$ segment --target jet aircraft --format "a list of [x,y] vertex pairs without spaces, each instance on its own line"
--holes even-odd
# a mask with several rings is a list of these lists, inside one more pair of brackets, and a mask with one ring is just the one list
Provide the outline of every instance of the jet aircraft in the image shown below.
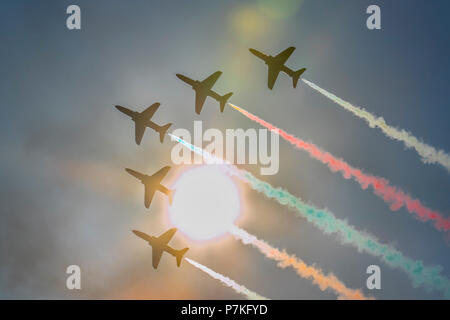
[[300,77],[307,68],[304,68],[294,71],[284,65],[287,59],[288,59],[295,49],[295,47],[290,47],[275,56],[266,55],[257,50],[250,48],[249,51],[253,54],[259,58],[263,60],[268,67],[268,88],[272,90],[279,73],[282,71],[292,77],[293,83],[293,87],[296,88],[297,83]]
[[124,169],[129,173],[138,179],[144,184],[145,192],[144,203],[146,208],[149,208],[151,202],[155,192],[159,191],[167,195],[171,204],[172,202],[173,194],[173,190],[171,190],[162,185],[161,182],[170,169],[170,166],[166,166],[161,169],[152,175],[146,175],[128,168]]
[[145,110],[141,112],[134,111],[119,105],[115,106],[118,110],[127,115],[135,122],[135,141],[137,145],[140,145],[143,135],[147,126],[151,128],[160,134],[160,142],[163,143],[164,137],[166,132],[173,123],[170,123],[160,126],[150,120],[159,107],[161,103],[155,103],[149,107]]
[[162,255],[164,251],[169,253],[175,257],[176,257],[177,266],[179,267],[181,263],[183,256],[188,250],[190,248],[186,248],[179,250],[177,250],[169,246],[168,243],[171,239],[177,230],[176,228],[172,228],[167,231],[158,237],[152,236],[140,231],[132,230],[134,234],[148,242],[152,247],[152,264],[155,270],[157,269]]
[[231,92],[221,96],[212,90],[211,89],[222,73],[221,71],[217,71],[202,81],[194,80],[187,77],[181,74],[176,74],[177,77],[186,83],[192,86],[192,87],[196,93],[195,110],[196,114],[200,114],[205,101],[208,96],[212,97],[220,103],[220,111],[223,112],[227,101],[233,93]]

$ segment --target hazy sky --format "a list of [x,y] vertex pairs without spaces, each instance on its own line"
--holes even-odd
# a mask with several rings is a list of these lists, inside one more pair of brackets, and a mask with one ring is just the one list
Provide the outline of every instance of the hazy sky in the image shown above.
[[[151,268],[151,251],[129,231],[136,228],[151,234],[160,234],[170,226],[166,215],[167,200],[157,195],[150,210],[143,208],[143,188],[123,170],[126,166],[150,173],[171,163],[170,153],[174,144],[168,138],[162,145],[149,129],[139,147],[134,142],[132,123],[112,106],[118,104],[140,110],[157,101],[162,104],[154,119],[158,124],[173,122],[173,128],[193,128],[193,120],[202,120],[204,128],[260,128],[229,107],[220,115],[216,101],[208,99],[200,116],[194,113],[194,92],[174,75],[179,72],[201,80],[218,69],[224,72],[214,88],[218,93],[235,92],[230,101],[300,137],[314,143],[368,173],[383,177],[448,217],[450,176],[441,166],[423,164],[416,153],[393,141],[300,82],[296,90],[287,76],[281,73],[273,91],[266,89],[267,70],[263,63],[247,51],[251,47],[273,55],[292,45],[297,48],[286,64],[292,69],[307,68],[304,78],[386,119],[388,123],[407,130],[435,147],[450,151],[448,106],[450,39],[448,32],[449,1],[401,0],[395,1],[335,0],[270,1],[86,1],[7,1],[0,2],[0,95],[2,99],[0,185],[0,298],[162,298],[237,299],[242,297],[185,262],[178,270],[171,256],[164,256],[158,270]],[[404,209],[394,212],[378,197],[315,160],[280,140],[280,173],[261,178],[286,189],[318,207],[327,208],[339,218],[376,236],[381,242],[392,244],[407,256],[444,268],[443,274],[450,278],[450,257],[444,234],[417,220]],[[443,294],[413,287],[409,278],[378,259],[341,244],[334,235],[326,235],[304,219],[238,182],[244,198],[239,226],[339,278],[350,288],[359,288],[378,299],[441,298]],[[170,243],[176,248],[190,246],[189,257],[267,297],[277,299],[336,299],[334,292],[323,292],[308,279],[299,278],[291,269],[282,270],[256,250],[228,237],[205,243],[193,242],[179,231]],[[65,269],[72,263],[82,268],[82,291],[67,291]],[[82,12],[82,31],[69,31],[66,27],[66,7],[78,3]],[[382,267],[382,290],[371,291],[366,288],[366,268],[373,263]],[[382,30],[371,31],[366,28],[366,7],[378,3],[382,13]],[[175,167],[165,181],[169,187],[183,167]],[[247,168],[258,176],[258,165]]]

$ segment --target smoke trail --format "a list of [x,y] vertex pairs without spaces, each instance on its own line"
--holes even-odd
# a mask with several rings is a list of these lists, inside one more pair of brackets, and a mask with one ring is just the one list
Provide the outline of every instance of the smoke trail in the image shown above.
[[221,169],[230,175],[235,176],[233,175],[239,176],[243,178],[242,174],[239,169],[224,159],[221,159],[213,155],[199,147],[195,146],[188,142],[175,135],[168,133],[172,141],[175,141],[181,144],[193,152],[203,157],[203,158],[207,164],[218,164],[218,165],[222,164]]
[[423,286],[428,289],[434,289],[444,292],[447,298],[450,298],[450,280],[441,274],[442,270],[442,266],[435,266],[433,267],[425,266],[421,260],[414,260],[405,256],[400,252],[391,246],[381,243],[373,236],[367,233],[359,231],[344,221],[337,218],[330,212],[323,209],[319,209],[307,204],[287,191],[280,188],[274,188],[269,184],[258,179],[248,172],[246,172],[245,177],[253,189],[259,191],[269,198],[273,199],[283,205],[288,206],[296,210],[299,214],[317,227],[326,234],[337,233],[344,244],[350,244],[356,247],[360,251],[366,252],[374,256],[380,257],[384,262],[394,268],[397,268],[405,272],[412,280],[414,287]]
[[406,131],[387,125],[385,121],[382,117],[377,117],[364,109],[353,105],[343,100],[331,93],[321,88],[308,80],[302,79],[306,84],[353,114],[367,121],[367,122],[371,128],[378,127],[388,137],[403,142],[407,148],[413,148],[421,156],[424,163],[436,163],[441,165],[450,172],[450,156],[442,150],[437,150],[433,147],[422,142],[417,138]]
[[306,142],[289,134],[243,109],[229,103],[229,105],[250,119],[258,123],[272,131],[278,134],[284,139],[296,147],[304,150],[308,152],[310,156],[320,161],[328,166],[330,170],[334,172],[339,171],[342,173],[343,177],[347,179],[352,178],[361,185],[362,189],[366,189],[370,185],[373,189],[375,194],[381,197],[384,201],[390,205],[390,209],[394,211],[398,210],[404,206],[410,213],[414,213],[421,221],[425,221],[429,220],[434,221],[434,225],[437,230],[444,231],[450,230],[450,218],[444,218],[441,214],[426,207],[418,200],[412,198],[399,188],[390,185],[386,179],[366,174],[360,170],[352,167],[344,161],[335,157],[329,153],[323,151],[318,147],[311,143]]
[[332,274],[324,275],[321,270],[313,266],[309,266],[300,259],[293,255],[292,255],[273,247],[266,242],[258,239],[254,236],[249,234],[245,231],[235,226],[234,226],[228,231],[234,236],[245,244],[251,244],[268,258],[277,261],[280,268],[292,267],[302,278],[312,279],[313,283],[319,286],[322,291],[329,289],[335,291],[340,299],[363,300],[367,299],[360,290],[349,289],[339,280]]
[[[450,280],[441,274],[442,270],[442,266],[425,266],[421,260],[414,260],[405,256],[400,252],[391,246],[379,242],[376,237],[364,232],[359,231],[345,221],[338,219],[330,212],[307,204],[300,198],[293,195],[286,190],[273,187],[269,183],[259,180],[250,173],[225,162],[226,173],[237,177],[244,182],[249,184],[252,189],[262,193],[267,197],[275,200],[282,205],[287,206],[295,210],[299,216],[303,217],[313,224],[325,234],[337,234],[343,244],[349,244],[355,247],[360,251],[378,257],[388,265],[404,272],[411,278],[414,287],[424,286],[427,289],[432,289],[441,291],[445,294],[446,298],[450,298]],[[213,161],[214,156],[178,137],[171,135],[172,139],[177,141],[192,151],[205,156],[208,161]],[[223,161],[215,159],[216,162]]]
[[243,295],[250,300],[270,300],[250,290],[243,286],[238,284],[234,281],[227,277],[214,271],[207,267],[199,263],[188,258],[185,258],[185,260],[202,271],[211,276],[211,277],[220,281],[225,285],[231,288],[236,292]]

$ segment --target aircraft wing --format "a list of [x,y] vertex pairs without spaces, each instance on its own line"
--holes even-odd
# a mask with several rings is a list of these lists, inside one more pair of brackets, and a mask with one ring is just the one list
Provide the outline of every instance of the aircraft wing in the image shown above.
[[151,119],[155,112],[156,112],[160,105],[160,103],[154,103],[154,104],[150,106],[145,110],[141,113],[142,116],[147,119]]
[[201,82],[210,89],[214,86],[215,83],[221,75],[222,73],[221,71],[217,71],[208,77],[204,80]]
[[267,61],[267,56],[259,51],[251,48],[250,47],[249,51],[256,56],[261,59],[265,61]]
[[151,239],[151,237],[145,233],[137,230],[132,230],[133,233],[142,239],[150,243]]
[[163,252],[165,247],[171,239],[177,230],[176,228],[172,228],[167,231],[156,239],[156,243],[152,246],[152,263],[155,270],[158,266]]
[[194,80],[191,79],[181,74],[176,74],[177,77],[184,82],[192,86],[194,84]]
[[142,181],[144,180],[145,176],[145,175],[134,170],[128,168],[124,169],[130,174],[134,176],[136,178]]
[[158,185],[161,181],[169,171],[172,168],[169,166],[165,166],[154,174],[152,176],[155,180],[156,178]]
[[133,113],[134,113],[133,111],[129,109],[119,105],[114,106],[120,111],[125,114],[129,116],[129,117],[133,117]]
[[269,89],[272,89],[274,85],[280,71],[281,70],[269,65],[268,68],[268,85]]
[[177,228],[172,228],[170,229],[157,238],[159,245],[163,247],[166,246],[171,239],[173,237],[177,230]]
[[136,122],[135,125],[135,140],[136,144],[140,145],[142,139],[145,131],[146,127],[144,124]]
[[145,185],[145,190],[144,203],[146,208],[150,208],[149,207],[153,198],[154,194],[156,190],[153,186],[146,184]]
[[202,109],[207,96],[196,92],[196,95],[195,100],[196,98],[195,105],[195,112],[199,115]]
[[275,58],[282,64],[284,64],[286,61],[288,59],[295,49],[295,47],[290,47],[279,53]]

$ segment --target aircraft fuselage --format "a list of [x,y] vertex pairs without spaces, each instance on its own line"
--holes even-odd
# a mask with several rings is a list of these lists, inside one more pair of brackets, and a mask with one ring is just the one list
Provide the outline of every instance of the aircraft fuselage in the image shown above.
[[213,98],[218,101],[222,97],[208,87],[206,86],[200,81],[195,80],[194,82],[193,80],[192,88],[199,94],[205,96],[209,96]]
[[139,118],[138,117],[135,121],[148,127],[149,127],[154,130],[157,131],[161,130],[162,126],[160,126],[150,120],[142,120]]
[[144,119],[142,119],[141,114],[138,112],[132,111],[131,116],[132,120],[138,124],[148,127],[149,127],[154,130],[157,131],[161,129],[161,126],[157,125],[157,124],[150,120]]
[[293,75],[294,71],[291,69],[285,66],[285,64],[280,62],[277,58],[269,55],[264,59],[266,65],[271,66],[291,76]]
[[[154,185],[154,177],[147,175],[146,174],[142,180],[141,179],[142,184],[147,185]],[[164,186],[160,183],[154,188],[159,191],[163,193],[168,194],[170,193],[170,190]]]
[[148,127],[156,131],[162,130],[162,126],[157,125],[157,124],[150,120],[143,118],[141,113],[129,109],[121,106],[118,106],[120,107],[116,107],[123,113],[126,114],[131,117],[131,118],[136,124]]
[[[153,246],[157,247],[161,244],[158,242],[158,238],[153,236],[150,236],[150,239],[148,239],[148,243],[153,247]],[[178,251],[168,245],[166,245],[163,247],[163,251],[165,251],[174,256],[176,256],[177,252]]]

